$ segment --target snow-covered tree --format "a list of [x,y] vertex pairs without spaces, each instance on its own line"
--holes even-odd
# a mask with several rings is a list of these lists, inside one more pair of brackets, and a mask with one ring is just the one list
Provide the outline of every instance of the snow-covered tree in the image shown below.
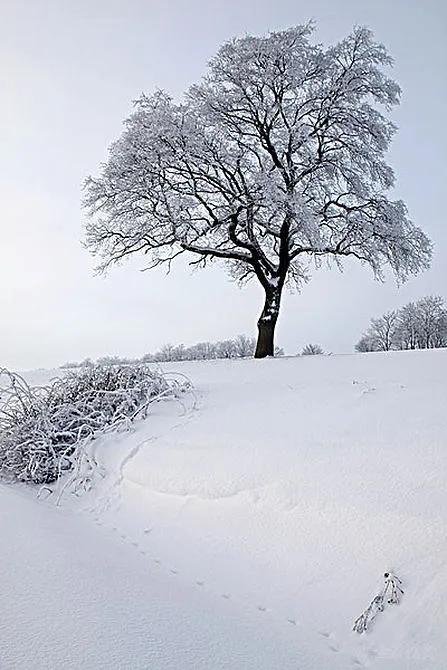
[[179,361],[188,360],[188,349],[183,344],[179,344],[173,348],[171,360]]
[[255,339],[242,334],[237,337],[234,343],[235,345],[235,352],[237,357],[244,358],[253,356],[255,351],[256,343]]
[[383,351],[388,351],[392,349],[395,342],[395,338],[398,321],[398,312],[393,310],[384,314],[379,318],[371,320],[371,324],[367,334],[374,346],[374,350]]
[[447,310],[442,296],[426,296],[415,302],[411,302],[398,310],[388,312],[380,317],[372,319],[369,328],[356,345],[356,350],[361,352],[395,349],[434,348],[447,346]]
[[395,335],[395,337],[397,348],[404,349],[415,349],[418,345],[418,328],[419,326],[418,311],[416,304],[411,302],[399,310],[399,317]]
[[216,353],[217,357],[222,359],[226,358],[229,359],[236,358],[237,354],[235,345],[235,341],[231,339],[227,339],[229,340],[224,340],[217,343],[216,348]]
[[416,302],[417,324],[417,334],[420,348],[433,348],[447,345],[447,312],[442,297],[438,296],[427,296]]
[[200,342],[189,348],[189,360],[210,360],[216,358],[216,354],[217,344],[209,342]]
[[174,357],[175,348],[173,344],[168,343],[163,345],[160,351],[156,355],[155,360],[162,362],[169,362],[175,360]]
[[365,333],[355,345],[355,350],[360,353],[371,352],[376,350],[374,341],[369,334]]
[[388,199],[387,192],[394,184],[394,175],[384,158],[395,129],[384,113],[399,102],[400,87],[383,72],[393,62],[383,46],[375,42],[369,29],[357,28],[338,44],[325,48],[310,41],[314,26],[305,25],[259,37],[248,36],[225,43],[210,63],[208,72],[200,84],[191,87],[179,105],[163,92],[139,98],[120,138],[113,145],[99,177],[86,180],[85,205],[89,213],[86,241],[88,248],[100,257],[101,271],[135,253],[144,254],[150,267],[170,262],[182,253],[190,254],[190,264],[203,267],[211,260],[224,261],[231,276],[242,282],[255,278],[266,295],[258,325],[257,358],[274,354],[274,336],[284,285],[299,286],[309,277],[310,266],[325,259],[338,265],[349,256],[370,267],[377,278],[387,264],[401,280],[429,266],[431,250],[429,239],[409,220],[404,202]]

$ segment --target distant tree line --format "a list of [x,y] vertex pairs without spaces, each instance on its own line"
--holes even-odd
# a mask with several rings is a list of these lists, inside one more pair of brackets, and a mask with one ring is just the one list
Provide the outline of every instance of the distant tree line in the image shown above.
[[[88,358],[80,362],[68,362],[60,367],[65,368],[74,368],[92,366],[96,363],[102,365],[119,365],[137,363],[181,361],[246,358],[253,357],[256,345],[256,339],[245,335],[240,335],[236,338],[213,342],[200,342],[188,347],[182,344],[176,345],[164,344],[158,352],[145,354],[139,359],[124,358],[117,356],[103,356],[94,361]],[[281,356],[285,353],[282,348],[275,347],[275,356]]]
[[411,302],[400,309],[387,312],[380,317],[372,319],[369,327],[355,346],[356,350],[360,352],[414,349],[438,348],[447,346],[447,309],[442,296],[426,296],[415,302]]

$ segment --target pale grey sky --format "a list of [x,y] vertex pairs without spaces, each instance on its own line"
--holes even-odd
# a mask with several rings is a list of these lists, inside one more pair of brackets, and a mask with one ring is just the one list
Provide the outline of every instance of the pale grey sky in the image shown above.
[[393,75],[403,87],[403,101],[393,118],[400,128],[389,157],[397,175],[397,195],[407,201],[412,218],[431,236],[436,246],[432,269],[398,289],[391,277],[386,284],[375,283],[367,269],[349,265],[343,274],[320,269],[300,294],[286,295],[276,337],[288,353],[294,353],[311,340],[334,352],[349,352],[372,316],[428,293],[440,293],[447,297],[447,231],[445,223],[446,141],[447,4],[442,0],[312,0],[169,0],[0,0],[0,75],[2,99],[0,107],[0,364],[18,368],[53,366],[70,359],[112,354],[137,356],[165,344],[227,338],[242,332],[253,334],[263,296],[256,285],[240,289],[228,280],[222,267],[195,273],[179,262],[167,278],[163,270],[139,272],[145,261],[137,258],[103,278],[93,276],[91,259],[79,243],[82,236],[81,185],[85,175],[96,172],[137,95],[162,87],[177,96],[202,75],[207,62],[224,40],[245,33],[263,33],[316,19],[318,42],[340,40],[356,23],[369,26],[397,60]]

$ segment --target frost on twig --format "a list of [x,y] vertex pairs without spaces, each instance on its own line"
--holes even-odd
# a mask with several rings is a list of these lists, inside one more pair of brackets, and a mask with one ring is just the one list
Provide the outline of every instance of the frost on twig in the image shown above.
[[65,482],[61,490],[66,490],[67,486],[76,493],[90,489],[92,481],[92,474],[101,471],[90,446],[93,440],[106,432],[128,429],[135,419],[147,416],[151,404],[167,397],[178,397],[182,391],[190,387],[190,383],[167,378],[162,372],[154,370],[144,364],[105,366],[98,365],[68,372],[45,387],[30,387],[20,375],[0,368],[0,477],[13,481],[20,481],[42,485],[41,494],[52,490],[47,485],[59,480],[63,474],[70,470],[70,476]]
[[370,604],[365,610],[355,621],[353,627],[353,631],[362,634],[369,628],[379,613],[382,612],[387,604],[399,604],[401,597],[404,593],[401,587],[402,582],[397,576],[390,572],[384,572],[384,585],[380,593],[374,597]]

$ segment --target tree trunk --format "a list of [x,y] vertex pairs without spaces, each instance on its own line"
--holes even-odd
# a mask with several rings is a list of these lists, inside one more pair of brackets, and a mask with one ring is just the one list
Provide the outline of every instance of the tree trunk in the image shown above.
[[258,322],[258,336],[255,354],[255,358],[262,358],[274,355],[274,339],[275,329],[278,317],[281,297],[281,292],[280,288],[274,287],[266,291],[264,307]]

